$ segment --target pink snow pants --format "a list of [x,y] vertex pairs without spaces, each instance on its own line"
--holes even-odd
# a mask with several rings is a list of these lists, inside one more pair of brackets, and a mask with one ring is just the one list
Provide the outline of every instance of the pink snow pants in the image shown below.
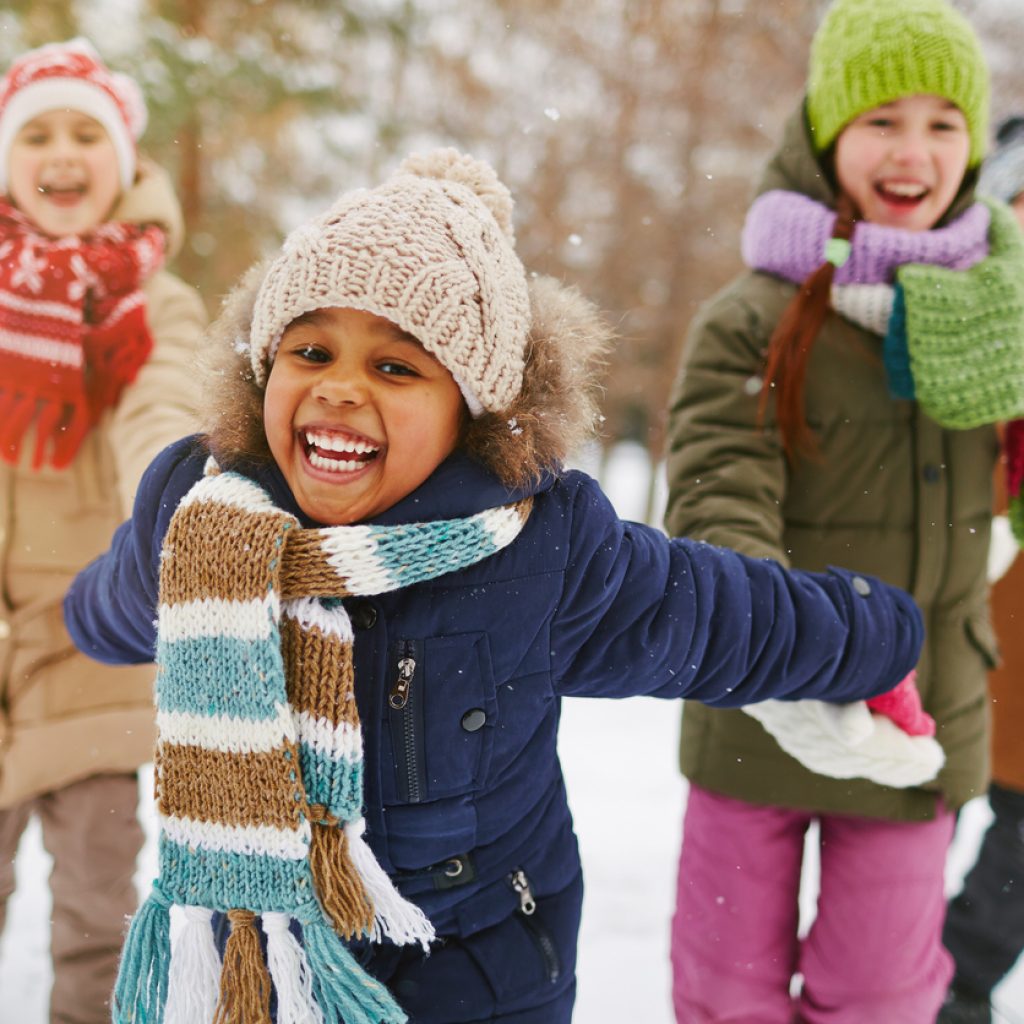
[[[691,785],[685,814],[676,908],[672,929],[673,995],[677,1024],[933,1024],[954,968],[941,940],[945,907],[943,877],[946,853],[953,834],[954,816],[941,807],[935,820],[921,823],[891,822],[844,815],[817,815],[727,798]],[[806,939],[797,939],[799,887],[805,832],[815,817],[820,823],[821,884],[816,918]],[[801,995],[790,998],[791,980],[798,971],[804,977]]]

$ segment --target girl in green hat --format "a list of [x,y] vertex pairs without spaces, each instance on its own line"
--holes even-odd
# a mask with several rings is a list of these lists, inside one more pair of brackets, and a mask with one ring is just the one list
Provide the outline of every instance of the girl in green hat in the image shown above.
[[[956,809],[987,786],[986,672],[996,658],[988,614],[985,572],[991,514],[991,477],[1000,452],[995,423],[1024,415],[1024,242],[1008,208],[973,195],[987,137],[988,73],[971,25],[944,0],[835,0],[813,40],[806,99],[769,164],[743,230],[745,272],[703,308],[692,325],[671,412],[668,530],[810,570],[841,564],[910,590],[926,616],[927,640],[916,674],[925,709],[936,720],[945,766],[931,782],[868,776],[837,740],[834,721],[799,703],[746,713],[687,705],[682,727],[682,769],[690,781],[673,937],[674,999],[679,1022],[756,1021],[760,1024],[934,1023],[953,969],[942,943],[944,865]],[[798,898],[805,841],[812,823],[820,853],[821,883],[816,918],[806,935],[798,934]],[[842,737],[855,750],[860,739],[855,729]]]

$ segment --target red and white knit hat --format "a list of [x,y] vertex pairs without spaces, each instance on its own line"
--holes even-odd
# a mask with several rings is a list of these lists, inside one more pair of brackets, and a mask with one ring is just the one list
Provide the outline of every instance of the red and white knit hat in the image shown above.
[[110,71],[87,39],[77,38],[67,42],[48,44],[26,53],[13,63],[0,83],[0,192],[7,192],[9,150],[17,133],[32,118],[54,109],[70,109],[86,114],[101,124],[112,141],[117,157],[122,189],[127,189],[134,180],[136,165],[136,143],[146,126],[147,112],[142,94],[135,81],[128,76]]

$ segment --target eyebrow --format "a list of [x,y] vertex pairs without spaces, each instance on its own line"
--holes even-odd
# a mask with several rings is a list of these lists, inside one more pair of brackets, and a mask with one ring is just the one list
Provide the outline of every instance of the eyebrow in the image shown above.
[[393,323],[386,320],[374,325],[374,333],[389,334],[395,341],[410,343],[422,348],[422,344],[416,336]]

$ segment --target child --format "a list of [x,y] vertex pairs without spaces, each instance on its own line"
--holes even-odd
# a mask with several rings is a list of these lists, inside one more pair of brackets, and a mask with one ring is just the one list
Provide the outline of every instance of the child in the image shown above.
[[[992,617],[1000,648],[1001,664],[989,674],[992,714],[992,781],[987,795],[994,818],[984,837],[975,865],[965,878],[962,892],[949,904],[942,940],[954,957],[955,974],[947,1002],[939,1016],[940,1024],[991,1024],[990,996],[993,990],[1013,968],[1024,947],[1024,744],[1021,739],[1024,716],[1024,653],[1018,633],[1024,587],[1024,560],[1017,558],[992,586]],[[984,166],[978,191],[1010,204],[1019,222],[1024,226],[1024,117],[1015,117],[1002,124],[996,136],[997,150]],[[1002,474],[997,472],[996,481],[998,495]],[[996,509],[1006,507],[997,500]]]
[[145,124],[145,107],[135,82],[111,72],[82,39],[33,50],[15,61],[0,82],[0,462],[0,647],[0,928],[15,884],[13,863],[20,838],[32,814],[40,818],[43,842],[51,855],[53,989],[50,1020],[90,1024],[110,1019],[106,1003],[116,971],[124,918],[137,904],[132,875],[143,836],[136,819],[138,766],[152,757],[151,669],[104,669],[75,652],[61,621],[60,602],[75,573],[101,552],[128,509],[141,473],[156,453],[192,423],[191,357],[205,321],[198,295],[158,267],[181,243],[182,217],[165,174],[136,157],[136,141]]
[[[913,592],[925,615],[927,642],[916,672],[925,707],[935,718],[947,762],[936,784],[892,786],[843,777],[819,760],[814,773],[789,754],[810,743],[777,717],[766,728],[739,711],[686,706],[681,737],[681,767],[690,781],[673,937],[674,1000],[680,1023],[745,1020],[841,1024],[934,1022],[952,967],[941,942],[944,862],[956,808],[986,789],[986,671],[995,661],[985,582],[997,421],[1021,415],[1024,404],[1024,249],[1008,209],[975,201],[973,189],[986,141],[988,73],[973,29],[943,0],[835,0],[812,44],[806,104],[789,125],[742,232],[745,272],[702,310],[693,325],[671,415],[669,530],[812,571],[837,561]],[[820,824],[821,886],[816,919],[806,939],[798,941],[798,896],[805,832],[814,820]],[[791,982],[800,973],[803,991],[792,1001]],[[789,718],[800,724],[799,705],[789,705]]]
[[[211,1020],[242,1020],[268,1020],[268,981],[252,916],[261,912],[280,1020],[471,1022],[557,1023],[570,1020],[583,882],[556,747],[560,697],[646,694],[732,705],[774,696],[855,700],[895,686],[917,660],[919,621],[906,594],[843,572],[811,577],[619,520],[592,479],[561,469],[566,452],[595,422],[591,376],[606,333],[585,301],[547,279],[529,280],[513,248],[511,197],[487,165],[449,149],[411,158],[382,187],[350,193],[289,237],[277,258],[254,271],[229,301],[216,329],[230,367],[212,376],[218,406],[209,435],[184,440],[161,454],[144,478],[132,519],[69,592],[64,613],[78,645],[102,660],[158,663],[160,878],[128,937],[115,999],[116,1020],[156,1020],[167,991],[166,1020]],[[220,981],[207,908],[226,911],[232,922]],[[188,904],[190,920],[167,965],[170,903]],[[287,929],[288,916],[301,922],[302,949]]]

